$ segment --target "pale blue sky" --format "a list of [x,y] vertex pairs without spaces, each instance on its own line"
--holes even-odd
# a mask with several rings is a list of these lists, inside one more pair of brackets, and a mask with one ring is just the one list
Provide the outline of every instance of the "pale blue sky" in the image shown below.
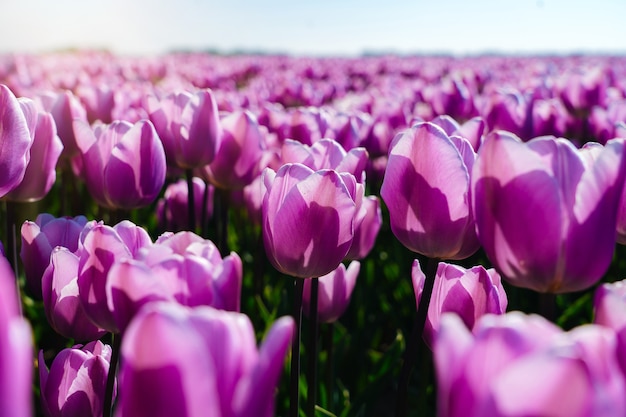
[[580,52],[626,53],[626,0],[412,0],[307,0],[226,0],[0,0],[0,52],[36,52],[69,47],[105,47],[122,54],[154,54],[178,48],[197,49],[215,48],[222,51],[237,49],[322,55],[356,55],[365,50],[376,51],[470,54],[485,52],[527,53]]

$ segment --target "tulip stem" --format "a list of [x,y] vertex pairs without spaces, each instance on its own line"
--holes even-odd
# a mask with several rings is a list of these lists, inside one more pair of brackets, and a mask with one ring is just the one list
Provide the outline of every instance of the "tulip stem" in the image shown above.
[[310,417],[315,417],[315,410],[317,387],[317,375],[318,353],[318,304],[319,282],[319,278],[311,278],[310,311],[309,310],[310,328],[310,335],[309,344],[310,352],[307,352],[308,358],[307,381],[307,406],[306,415]]
[[[5,202],[6,216],[6,225],[7,241],[6,256],[10,263],[16,278],[19,276],[18,271],[16,237],[16,216],[15,203],[8,201]],[[20,316],[22,313],[22,309],[20,289],[19,283],[16,279],[16,284],[18,300],[18,305]]]
[[187,205],[188,211],[188,231],[195,232],[196,223],[195,216],[195,203],[193,181],[193,169],[185,169],[187,185],[188,193]]
[[404,417],[407,412],[407,406],[408,388],[411,374],[417,360],[422,337],[434,284],[438,264],[438,260],[434,258],[428,258],[425,274],[425,280],[423,290],[418,307],[411,335],[404,353],[402,369],[399,378],[396,407],[396,417]]
[[334,323],[333,322],[326,324],[326,330],[324,333],[324,343],[327,356],[326,365],[326,394],[328,403],[327,405],[327,409],[332,409],[334,406],[334,397],[333,393],[334,377],[334,360],[333,356],[334,350]]
[[229,190],[216,187],[214,197],[215,195],[217,223],[217,245],[222,256],[226,256],[229,252],[228,247],[228,214],[230,194]]
[[201,219],[201,229],[200,233],[203,238],[208,238],[208,201],[210,189],[210,184],[206,181],[204,181],[204,186],[205,186],[203,194],[202,204]]
[[120,334],[112,334],[112,351],[108,374],[104,399],[103,412],[103,417],[111,417],[112,413],[113,400],[115,381],[117,366],[118,365],[122,338]]
[[300,339],[302,316],[302,301],[304,284],[304,280],[300,278],[295,278],[294,299],[294,305],[293,316],[296,324],[292,341],[290,387],[290,417],[299,417],[299,385],[300,363]]
[[556,322],[557,317],[556,306],[556,295],[552,293],[539,293],[539,306],[540,314],[549,321]]

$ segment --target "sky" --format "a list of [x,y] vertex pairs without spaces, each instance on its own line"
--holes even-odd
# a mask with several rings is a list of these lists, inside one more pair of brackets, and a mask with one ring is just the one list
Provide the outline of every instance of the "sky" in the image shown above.
[[255,51],[299,55],[355,56],[365,52],[376,53],[443,53],[457,55],[472,55],[484,53],[537,54],[605,53],[626,55],[626,0],[382,0],[222,0],[0,0],[0,53],[15,52],[35,53],[74,48],[86,49],[105,48],[119,54],[134,55],[152,55],[177,50]]

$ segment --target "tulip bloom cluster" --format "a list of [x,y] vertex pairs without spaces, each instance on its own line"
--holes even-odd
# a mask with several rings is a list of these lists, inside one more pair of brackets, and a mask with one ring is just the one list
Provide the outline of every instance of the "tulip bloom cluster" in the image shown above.
[[[434,355],[437,374],[436,390],[425,390],[415,402],[429,404],[428,393],[438,392],[438,416],[625,416],[626,318],[623,281],[623,249],[614,245],[626,242],[626,113],[626,62],[623,58],[387,57],[310,59],[279,56],[213,56],[205,54],[173,54],[156,59],[118,58],[108,53],[0,56],[0,137],[0,196],[5,201],[7,254],[13,259],[12,228],[29,216],[37,219],[21,224],[21,266],[0,261],[0,415],[32,416],[32,363],[38,362],[41,408],[46,416],[101,415],[112,399],[116,416],[271,416],[289,341],[300,332],[290,318],[281,318],[285,288],[277,274],[295,276],[306,315],[315,310],[321,323],[345,322],[331,328],[320,356],[328,370],[324,384],[307,381],[307,401],[331,414],[378,413],[385,398],[362,395],[363,380],[373,393],[385,385],[399,356],[397,347],[413,345],[399,325],[415,312],[406,270],[396,264],[395,243],[431,259],[428,280],[415,260],[411,276],[420,319],[426,319],[422,336]],[[559,323],[590,323],[590,289],[596,287],[593,323],[566,332],[540,317],[505,311],[522,307],[517,287],[559,295],[557,307],[568,306]],[[31,330],[21,315],[15,282],[25,285],[23,314],[32,319],[39,356],[34,358]],[[360,367],[333,372],[333,347],[341,354]],[[265,335],[259,348],[250,317]],[[342,396],[333,391],[333,375],[341,380]],[[317,340],[315,317],[310,317],[311,340]],[[441,262],[467,260],[469,268]],[[45,339],[51,330],[66,338]],[[348,304],[355,287],[359,303]],[[316,403],[316,390],[329,389]],[[372,253],[377,237],[381,251]]]
[[583,417],[600,416],[622,416],[626,411],[626,400],[623,394],[626,387],[626,379],[619,366],[617,345],[615,334],[608,329],[595,325],[588,325],[566,332],[539,316],[526,316],[518,311],[501,316],[488,315],[480,319],[471,333],[456,315],[444,316],[434,349],[438,383],[438,415],[443,417],[464,416],[507,416],[546,415]]

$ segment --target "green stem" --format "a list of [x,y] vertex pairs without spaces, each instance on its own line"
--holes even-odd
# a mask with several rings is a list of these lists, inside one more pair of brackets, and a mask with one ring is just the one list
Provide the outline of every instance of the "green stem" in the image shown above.
[[428,258],[425,276],[424,286],[417,311],[411,335],[406,348],[403,359],[403,364],[399,378],[396,408],[396,417],[404,417],[407,412],[407,407],[408,387],[411,374],[417,360],[420,348],[423,331],[432,294],[438,263],[437,259],[432,258]]
[[300,278],[295,278],[294,281],[295,286],[294,291],[294,305],[293,316],[296,324],[292,342],[290,385],[290,417],[299,417],[299,385],[300,363],[300,337],[302,317],[302,299],[304,283],[304,280]]
[[230,190],[220,188],[216,186],[214,195],[215,203],[215,207],[217,219],[217,246],[222,256],[226,256],[229,252],[228,243],[228,226],[229,220],[228,215],[230,194]]
[[317,387],[317,374],[318,352],[318,304],[319,282],[319,278],[311,278],[310,309],[309,314],[310,324],[309,351],[307,351],[308,359],[307,382],[307,403],[306,416],[315,417],[315,410]]
[[540,314],[544,317],[550,321],[555,322],[557,318],[556,305],[556,295],[552,293],[538,293],[539,299],[539,306]]
[[327,356],[326,367],[325,372],[326,382],[327,402],[328,400],[327,408],[332,410],[334,407],[333,387],[334,383],[334,359],[333,355],[334,351],[334,323],[331,322],[326,325],[326,330],[324,333],[324,343]]
[[121,342],[122,339],[121,334],[112,334],[112,351],[107,380],[103,409],[103,417],[111,417],[112,413],[113,400],[115,381],[120,352]]
[[206,181],[204,181],[204,186],[205,186],[203,194],[202,204],[201,221],[201,236],[208,239],[208,203],[210,188],[210,184]]
[[193,170],[188,169],[185,170],[187,183],[188,195],[187,205],[188,209],[188,231],[195,232],[196,223],[195,216],[195,203],[193,181]]

